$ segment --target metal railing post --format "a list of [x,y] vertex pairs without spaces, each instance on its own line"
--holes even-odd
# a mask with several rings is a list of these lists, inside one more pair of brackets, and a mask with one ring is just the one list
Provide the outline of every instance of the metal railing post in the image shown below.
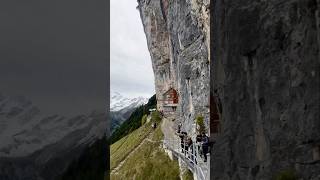
[[[202,159],[198,157],[200,157],[199,149],[199,145],[196,141],[192,143],[191,147],[188,147],[187,151],[186,148],[186,144],[185,140],[182,144],[180,141],[176,140],[163,140],[164,145],[172,151],[173,151],[183,158],[181,160],[188,164],[189,168],[191,168],[193,169],[193,173],[195,173],[196,177],[200,180],[206,180],[208,173],[209,170],[206,163],[203,163]],[[191,149],[191,152],[188,150]],[[201,163],[199,162],[200,160],[201,162]],[[207,172],[206,174],[204,173]],[[182,152],[181,150],[182,148]]]

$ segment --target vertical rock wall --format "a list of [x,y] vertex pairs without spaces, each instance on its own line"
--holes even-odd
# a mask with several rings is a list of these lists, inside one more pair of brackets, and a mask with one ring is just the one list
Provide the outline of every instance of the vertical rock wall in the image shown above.
[[218,96],[222,104],[222,131],[215,144],[211,161],[211,179],[231,180],[242,179],[250,179],[269,180],[283,171],[296,171],[298,176],[304,179],[320,179],[320,118],[319,114],[320,90],[320,58],[319,54],[320,40],[319,21],[320,0],[314,0],[214,0],[213,19],[211,26],[213,48],[211,76],[213,94]]
[[158,108],[162,107],[162,95],[171,87],[178,91],[179,98],[179,102],[176,113],[176,122],[182,122],[183,126],[182,128],[189,133],[195,133],[194,119],[197,115],[201,115],[205,116],[208,122],[209,98],[209,57],[208,53],[209,35],[209,1],[195,0],[138,0],[138,6],[143,24],[152,61],[155,78],[156,95],[158,100]]

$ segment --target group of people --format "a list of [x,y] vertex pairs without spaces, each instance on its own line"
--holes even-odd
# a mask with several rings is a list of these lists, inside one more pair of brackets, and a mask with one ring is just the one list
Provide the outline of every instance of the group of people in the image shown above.
[[[192,140],[190,136],[188,136],[187,132],[181,131],[181,127],[182,125],[181,123],[178,125],[177,134],[180,138],[181,146],[181,152],[187,154],[189,152],[191,152],[191,154],[194,154],[194,150],[193,146],[194,142]],[[209,151],[209,138],[203,131],[202,133],[197,135],[196,138],[195,148],[198,148],[198,153],[199,151],[200,156],[204,158],[204,162],[208,161],[207,160],[207,154]],[[195,157],[190,157],[190,154],[189,157],[193,159]]]

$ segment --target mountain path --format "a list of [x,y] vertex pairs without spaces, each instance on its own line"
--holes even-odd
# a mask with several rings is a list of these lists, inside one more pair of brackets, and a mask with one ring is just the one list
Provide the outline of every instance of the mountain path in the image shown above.
[[155,131],[152,131],[150,132],[149,133],[144,140],[139,143],[139,145],[134,148],[126,157],[127,158],[125,158],[112,170],[110,174],[118,174],[118,172],[117,172],[124,164],[127,160],[128,159],[147,141],[152,142],[157,142],[152,140],[151,141],[150,137],[153,133]]
[[[134,148],[116,167],[112,170],[110,174],[118,174],[119,169],[123,166],[126,161],[140,148],[146,141],[154,143],[158,142],[160,141],[154,141],[150,139],[150,138],[154,132],[155,131],[150,131],[149,133],[144,140],[139,143],[139,145]],[[161,129],[164,135],[164,139],[169,139],[176,138],[174,128],[173,130],[174,123],[170,120],[167,118],[163,118],[161,125]]]
[[169,118],[164,117],[163,120],[162,124],[161,125],[161,129],[164,135],[164,140],[172,141],[173,140],[178,140],[178,137],[175,133],[174,126],[174,122]]

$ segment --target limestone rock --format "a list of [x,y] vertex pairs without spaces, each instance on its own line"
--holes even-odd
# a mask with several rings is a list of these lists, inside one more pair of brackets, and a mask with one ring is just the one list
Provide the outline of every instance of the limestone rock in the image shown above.
[[214,19],[211,24],[213,49],[211,72],[212,89],[222,102],[222,131],[215,144],[211,162],[211,179],[229,180],[234,179],[250,179],[269,180],[282,171],[292,169],[296,171],[298,176],[304,179],[317,179],[320,174],[319,150],[320,146],[320,116],[319,112],[320,102],[320,58],[319,54],[320,46],[320,29],[319,22],[320,0],[272,0],[268,1],[262,0],[257,1],[251,0],[215,0],[213,6],[213,15]]
[[163,104],[163,95],[168,89],[173,88],[178,92],[179,101],[175,115],[176,123],[182,122],[182,129],[191,134],[195,134],[195,122],[194,120],[197,115],[201,115],[205,117],[206,123],[208,126],[209,110],[209,47],[209,1],[191,0],[174,1],[168,0],[138,0],[138,6],[143,24],[151,57],[155,79],[156,94],[158,102],[158,110]]

